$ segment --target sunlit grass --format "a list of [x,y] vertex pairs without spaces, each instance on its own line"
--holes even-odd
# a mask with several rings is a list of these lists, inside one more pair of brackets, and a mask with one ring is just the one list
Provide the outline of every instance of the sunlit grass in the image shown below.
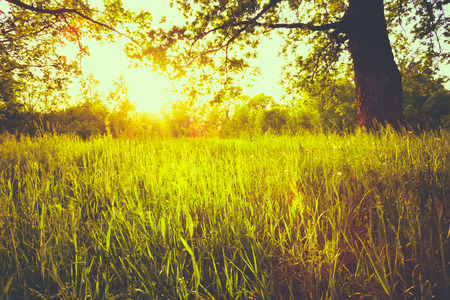
[[449,261],[450,133],[399,134],[387,130],[378,134],[357,133],[350,135],[308,135],[296,137],[262,137],[254,139],[179,139],[135,141],[105,138],[84,142],[70,136],[13,139],[4,135],[0,140],[0,297],[7,299],[35,298],[92,299],[203,299],[328,299],[367,298],[390,299],[408,298],[441,299],[449,297]]

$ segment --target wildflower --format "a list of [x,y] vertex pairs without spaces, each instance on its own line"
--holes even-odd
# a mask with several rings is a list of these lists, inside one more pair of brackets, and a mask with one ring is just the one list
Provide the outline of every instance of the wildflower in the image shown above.
[[340,171],[335,174],[340,177],[341,175],[342,177],[342,171],[341,173]]

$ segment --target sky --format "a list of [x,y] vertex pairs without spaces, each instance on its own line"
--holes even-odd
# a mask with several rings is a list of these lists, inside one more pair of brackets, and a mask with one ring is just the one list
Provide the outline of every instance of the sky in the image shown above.
[[[82,58],[81,65],[84,76],[92,73],[96,79],[100,81],[99,90],[105,93],[113,89],[113,82],[118,80],[122,74],[128,87],[128,95],[131,101],[135,103],[138,111],[145,111],[154,113],[158,113],[162,105],[176,97],[169,92],[170,87],[170,83],[168,79],[151,70],[149,67],[142,67],[134,68],[129,66],[134,62],[127,58],[123,50],[124,42],[123,38],[119,43],[102,45],[94,41],[88,43],[90,50],[90,56]],[[276,99],[281,99],[283,90],[279,83],[282,64],[282,59],[277,56],[281,46],[281,40],[271,41],[265,41],[258,49],[259,54],[258,58],[255,62],[259,65],[261,75],[254,77],[253,86],[245,90],[244,95],[253,96],[262,93],[272,96]],[[67,49],[61,50],[61,53],[66,53],[71,56],[75,57],[77,49],[75,45]],[[73,84],[70,88],[71,95],[76,95],[79,88],[78,84]]]
[[[170,86],[168,79],[154,72],[148,67],[133,68],[129,66],[134,62],[127,58],[123,50],[124,46],[127,41],[126,38],[120,38],[114,43],[101,43],[91,40],[84,40],[90,50],[90,56],[82,58],[81,65],[84,77],[91,73],[100,83],[99,90],[105,94],[113,88],[113,82],[118,80],[122,74],[128,87],[128,96],[135,105],[138,112],[160,113],[162,106],[171,100],[176,100],[177,97],[169,92]],[[270,40],[263,40],[258,50],[258,58],[254,63],[259,66],[261,75],[254,77],[253,86],[244,90],[244,95],[253,96],[262,93],[273,96],[275,100],[282,98],[283,89],[279,84],[283,61],[278,56],[282,43],[281,37]],[[167,16],[167,24],[178,23],[185,23],[183,19],[176,9],[171,9],[168,1],[151,0],[151,1],[129,0],[123,2],[126,8],[138,11],[142,9],[152,12],[153,23],[157,24],[163,15]],[[59,51],[67,56],[75,57],[78,50],[77,45],[69,45]],[[69,91],[72,96],[77,96],[79,89],[79,83],[71,84]]]

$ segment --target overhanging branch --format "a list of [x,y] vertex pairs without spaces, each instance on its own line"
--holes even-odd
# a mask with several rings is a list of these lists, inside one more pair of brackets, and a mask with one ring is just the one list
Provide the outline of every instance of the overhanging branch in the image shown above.
[[256,16],[246,21],[243,21],[230,24],[226,24],[216,27],[205,32],[199,36],[193,41],[192,46],[196,43],[201,39],[214,32],[221,30],[221,29],[238,27],[242,26],[237,32],[237,33],[232,36],[227,43],[229,44],[232,42],[243,32],[251,25],[261,27],[272,29],[305,29],[313,31],[326,31],[335,29],[339,29],[343,26],[343,21],[334,22],[321,25],[315,25],[311,22],[312,23],[265,23],[257,22],[257,20],[271,8],[275,6],[283,0],[271,0]]
[[254,22],[253,24],[256,26],[264,27],[274,29],[286,28],[287,29],[305,29],[313,31],[325,31],[335,29],[339,29],[342,24],[341,20],[340,22],[331,23],[320,25],[315,25],[311,23],[275,23],[277,24],[264,23]]
[[250,19],[243,21],[233,23],[229,24],[224,24],[220,26],[216,27],[205,32],[196,37],[191,44],[190,51],[191,54],[192,49],[197,42],[205,37],[210,34],[223,29],[229,28],[233,28],[238,27],[238,29],[224,44],[222,43],[218,50],[225,48],[226,50],[225,67],[227,71],[228,54],[229,46],[235,39],[246,30],[249,26],[262,27],[270,29],[304,29],[314,31],[325,31],[334,30],[339,31],[343,24],[343,21],[334,22],[321,25],[315,25],[311,22],[312,23],[266,23],[258,22],[258,19],[266,13],[272,8],[277,6],[282,0],[270,0],[269,2],[260,12]]
[[17,0],[8,0],[8,2],[15,5],[27,10],[39,13],[54,15],[56,16],[61,15],[63,16],[67,14],[74,14],[92,23],[105,28],[114,32],[129,39],[134,42],[137,43],[133,38],[125,34],[118,31],[113,27],[104,23],[95,20],[76,9],[67,8],[53,9],[49,9],[41,8],[26,4],[21,1]]

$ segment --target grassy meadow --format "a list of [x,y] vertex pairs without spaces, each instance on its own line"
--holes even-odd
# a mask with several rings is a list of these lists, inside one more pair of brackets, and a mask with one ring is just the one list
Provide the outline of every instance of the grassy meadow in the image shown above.
[[22,137],[19,141],[10,136],[0,136],[0,298],[5,299],[450,299],[450,133],[399,134],[388,129],[378,134],[357,133],[346,135],[326,134],[235,139],[201,138],[130,140],[105,137],[86,141],[67,136]]

